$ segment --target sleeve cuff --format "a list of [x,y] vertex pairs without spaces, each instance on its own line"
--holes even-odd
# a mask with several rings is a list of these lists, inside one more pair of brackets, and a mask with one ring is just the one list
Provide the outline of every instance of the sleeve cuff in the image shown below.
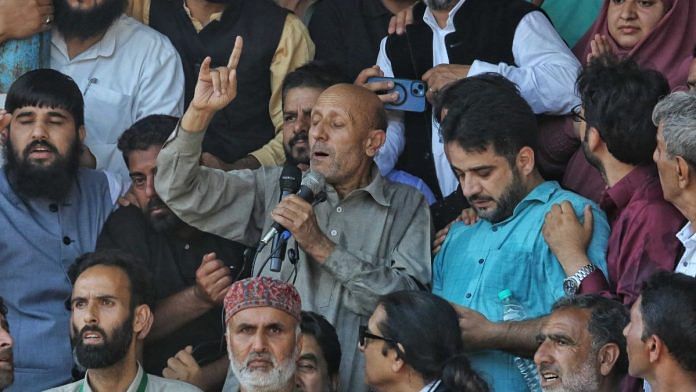
[[580,294],[600,293],[609,291],[609,286],[607,281],[603,274],[600,270],[595,270],[582,280],[578,292]]
[[478,60],[474,60],[469,70],[467,77],[474,76],[485,73],[500,73],[497,65],[485,62]]

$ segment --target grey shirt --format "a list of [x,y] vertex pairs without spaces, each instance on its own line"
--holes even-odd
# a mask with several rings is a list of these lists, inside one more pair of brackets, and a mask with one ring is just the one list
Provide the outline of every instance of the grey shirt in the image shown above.
[[[366,324],[379,296],[399,290],[427,288],[431,279],[431,260],[430,247],[432,230],[428,206],[422,195],[413,188],[386,181],[373,166],[372,181],[366,187],[355,190],[341,200],[332,185],[326,185],[327,201],[314,206],[314,211],[320,228],[337,246],[324,264],[319,264],[300,249],[295,286],[299,291],[304,309],[321,313],[336,327],[343,352],[340,371],[342,391],[365,391],[363,358],[357,349],[358,326]],[[278,182],[282,168],[278,167],[226,172],[199,166],[199,159],[204,133],[190,133],[178,128],[159,154],[155,186],[161,199],[185,222],[201,229],[253,247],[273,222],[269,214],[280,198]],[[265,268],[261,274],[286,280],[291,279],[294,266],[286,259],[279,274]],[[270,252],[270,244],[258,255],[254,273],[258,273]],[[296,244],[291,237],[288,250]]]

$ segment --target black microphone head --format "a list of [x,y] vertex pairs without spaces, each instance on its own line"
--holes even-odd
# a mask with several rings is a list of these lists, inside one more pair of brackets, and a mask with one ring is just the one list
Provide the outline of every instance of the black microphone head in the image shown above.
[[295,165],[285,165],[281,173],[281,176],[279,182],[281,193],[286,193],[291,194],[295,193],[300,189],[302,178],[302,173],[300,169]]
[[301,187],[305,187],[312,191],[313,196],[318,194],[324,190],[325,184],[325,179],[323,175],[315,171],[311,171],[305,175],[301,182]]

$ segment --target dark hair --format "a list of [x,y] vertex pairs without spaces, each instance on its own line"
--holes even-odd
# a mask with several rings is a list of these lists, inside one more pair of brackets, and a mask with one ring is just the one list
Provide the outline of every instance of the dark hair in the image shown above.
[[84,124],[84,103],[82,93],[72,78],[52,69],[37,69],[26,73],[19,77],[11,86],[8,92],[5,103],[5,109],[10,113],[20,108],[28,106],[56,108],[63,109],[71,114],[77,129]]
[[577,80],[577,91],[580,96],[584,110],[584,116],[588,125],[597,129],[602,139],[606,144],[609,151],[617,160],[627,164],[637,165],[651,163],[656,144],[656,127],[652,121],[652,112],[659,100],[670,92],[669,83],[659,71],[643,69],[632,59],[619,60],[613,56],[602,56],[593,59],[581,72]]
[[447,360],[441,378],[443,385],[447,388],[447,391],[456,392],[487,392],[490,390],[488,384],[472,368],[468,359],[465,354],[458,354]]
[[[387,317],[377,325],[383,336],[394,341],[385,341],[383,352],[386,356],[386,349],[390,348],[396,351],[400,358],[423,377],[424,381],[428,383],[441,378],[449,359],[463,352],[463,344],[460,334],[458,316],[453,307],[445,300],[428,292],[416,291],[399,291],[379,297],[378,306],[382,305]],[[456,376],[448,380],[456,383],[451,385],[445,384],[448,389],[458,391],[462,390],[463,385]],[[460,365],[460,361],[451,362],[452,366]],[[404,348],[402,350],[393,342],[398,342]],[[456,369],[451,369],[449,373],[457,373]],[[469,369],[463,373],[469,373]]]
[[126,166],[129,166],[128,157],[132,151],[143,151],[148,149],[152,146],[162,146],[176,127],[179,120],[177,117],[166,115],[149,115],[137,121],[133,124],[119,137],[117,147],[122,153]]
[[640,310],[642,315],[643,325],[643,341],[652,335],[657,335],[664,343],[670,353],[684,370],[691,372],[696,372],[696,327],[696,279],[683,274],[664,271],[660,271],[651,276],[644,284],[641,294]]
[[338,374],[341,360],[341,349],[339,340],[334,327],[322,316],[316,313],[308,311],[302,311],[301,332],[313,336],[317,341],[326,361],[329,375],[333,376]]
[[81,274],[88,269],[95,266],[109,266],[121,269],[128,276],[130,295],[131,293],[130,306],[131,310],[140,305],[147,305],[153,308],[154,302],[154,294],[151,281],[151,276],[149,272],[143,265],[143,261],[128,253],[118,250],[102,250],[84,254],[76,259],[75,263],[71,265],[68,272],[68,276],[73,286]]
[[500,75],[488,73],[463,79],[453,84],[442,93],[446,97],[454,97],[451,101],[444,101],[437,105],[438,111],[448,107],[448,112],[441,126],[441,133],[445,144],[456,141],[460,147],[466,151],[483,152],[491,146],[496,154],[504,156],[512,164],[520,150],[526,146],[535,149],[538,133],[536,118],[531,108],[520,95],[515,84]]
[[342,74],[339,68],[329,63],[316,60],[307,63],[286,75],[282,85],[282,98],[285,99],[287,93],[290,89],[302,87],[305,88],[315,88],[323,90],[336,84],[343,83],[349,83],[348,79]]
[[8,310],[5,304],[4,305],[4,300],[2,296],[0,296],[0,315],[3,315],[1,316],[6,317]]
[[552,311],[572,308],[577,309],[586,309],[590,311],[590,318],[588,324],[588,330],[592,337],[592,346],[593,350],[598,350],[605,345],[609,343],[615,343],[619,348],[620,352],[612,372],[617,377],[621,377],[627,373],[628,367],[628,358],[626,350],[626,341],[623,331],[630,319],[628,309],[622,304],[614,300],[595,294],[588,294],[562,298],[553,305]]

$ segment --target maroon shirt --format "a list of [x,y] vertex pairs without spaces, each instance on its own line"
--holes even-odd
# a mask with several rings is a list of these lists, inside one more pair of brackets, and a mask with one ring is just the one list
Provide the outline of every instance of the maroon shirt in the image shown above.
[[593,273],[584,280],[581,286],[581,293],[597,292],[606,296],[613,296],[629,307],[637,298],[643,282],[658,270],[673,271],[681,250],[681,244],[675,235],[685,223],[685,219],[678,210],[664,199],[657,172],[655,166],[651,164],[637,167],[612,187],[606,189],[600,200],[600,206],[606,213],[611,226],[611,232],[608,243],[607,262],[610,281],[608,285],[601,274]]

